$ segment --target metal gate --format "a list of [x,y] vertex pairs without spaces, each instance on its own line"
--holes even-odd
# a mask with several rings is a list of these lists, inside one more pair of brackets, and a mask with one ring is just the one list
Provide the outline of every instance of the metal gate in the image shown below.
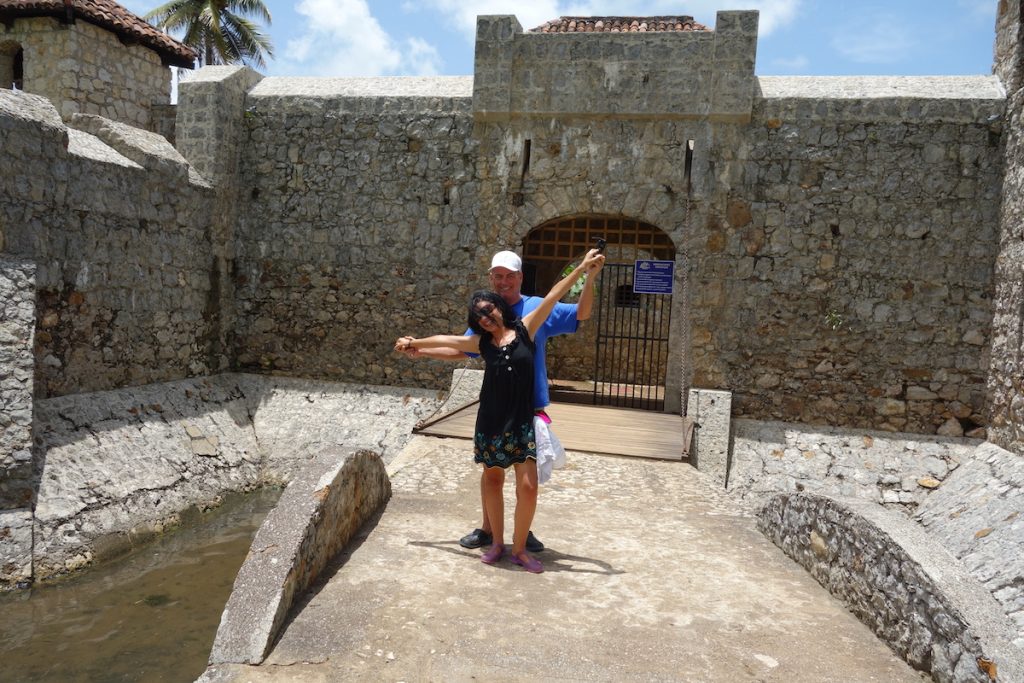
[[564,373],[552,377],[551,398],[556,401],[664,410],[664,384],[667,373],[668,336],[671,295],[633,293],[633,264],[638,260],[676,261],[676,248],[667,234],[654,225],[620,216],[596,215],[577,215],[553,219],[531,230],[523,242],[524,293],[543,295],[562,275],[567,267],[582,258],[598,237],[605,238],[607,262],[595,286],[595,307],[586,331],[586,345],[570,352],[562,341],[565,354],[560,360],[558,346],[548,351],[549,372]]
[[671,307],[671,295],[634,293],[634,265],[625,263],[607,263],[602,271],[597,304],[597,328],[594,379],[594,404],[664,411]]

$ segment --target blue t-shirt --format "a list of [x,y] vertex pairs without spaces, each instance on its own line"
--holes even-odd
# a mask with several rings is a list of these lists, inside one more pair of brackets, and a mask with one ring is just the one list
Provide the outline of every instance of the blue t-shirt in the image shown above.
[[[546,342],[549,337],[574,333],[578,330],[577,304],[556,303],[551,313],[545,322],[538,330],[535,337],[536,351],[534,359],[534,409],[544,409],[550,403],[546,367]],[[536,309],[543,302],[543,297],[531,296],[524,296],[511,308],[520,320],[526,314]],[[474,334],[472,330],[467,330],[466,335]],[[477,354],[466,354],[473,356]]]

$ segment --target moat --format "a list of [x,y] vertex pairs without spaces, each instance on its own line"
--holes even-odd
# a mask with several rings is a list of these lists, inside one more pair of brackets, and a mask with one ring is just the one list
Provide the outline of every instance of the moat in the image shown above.
[[256,530],[279,496],[281,489],[267,489],[247,495],[229,495],[222,506],[207,513],[195,512],[184,517],[182,526],[122,557],[67,580],[0,597],[0,658],[7,673],[16,672],[17,681],[88,681],[92,682],[139,681],[194,681],[204,670],[221,614],[238,569],[244,559]]

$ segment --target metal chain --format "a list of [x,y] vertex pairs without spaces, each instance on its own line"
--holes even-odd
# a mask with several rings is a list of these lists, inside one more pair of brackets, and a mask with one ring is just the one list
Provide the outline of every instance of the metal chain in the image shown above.
[[[680,344],[680,352],[681,356],[680,369],[681,374],[680,383],[680,414],[685,417],[688,397],[688,379],[691,375],[691,356],[687,352],[692,334],[689,328],[688,283],[688,258],[684,249],[683,256],[681,283],[682,287],[681,297],[683,302],[682,312],[685,317],[682,326],[685,335]],[[690,227],[690,217],[692,201],[688,191],[686,199],[686,205],[684,215],[684,234],[689,234]]]

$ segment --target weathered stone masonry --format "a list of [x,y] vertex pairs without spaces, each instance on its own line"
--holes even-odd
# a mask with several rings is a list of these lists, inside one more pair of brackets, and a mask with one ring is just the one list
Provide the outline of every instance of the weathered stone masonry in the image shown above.
[[24,50],[25,90],[45,97],[57,104],[60,115],[66,119],[73,113],[95,114],[148,129],[154,121],[151,113],[152,105],[168,101],[170,89],[170,74],[159,55],[150,48],[142,45],[126,46],[112,33],[85,21],[65,25],[50,17],[20,18],[9,27],[0,25],[0,46],[18,45]]
[[211,307],[219,306],[219,299],[210,300],[210,188],[161,137],[106,120],[79,115],[68,123],[91,132],[67,127],[47,100],[23,93],[0,91],[0,147],[18,163],[0,165],[0,224],[5,252],[35,261],[36,275],[35,393],[40,398],[199,375],[210,372]]
[[995,294],[992,333],[991,369],[988,385],[991,423],[989,437],[993,442],[1018,454],[1024,454],[1024,174],[1022,128],[1024,124],[1024,74],[1022,70],[1022,47],[1020,42],[1022,14],[1020,2],[1001,2],[997,27],[995,70],[1007,90],[1007,111],[1003,122],[1005,177],[1002,192],[1000,247],[999,256],[995,264]]
[[724,134],[717,142],[728,178],[728,200],[712,210],[705,233],[708,270],[692,277],[693,289],[714,293],[716,303],[694,331],[695,385],[732,387],[736,415],[928,433],[960,434],[986,424],[985,403],[1001,176],[999,150],[1002,91],[995,77],[896,79],[820,78],[761,78],[752,122],[734,138]]
[[399,331],[446,332],[465,322],[465,303],[469,292],[483,284],[476,275],[491,246],[477,235],[477,184],[468,97],[469,78],[383,79],[372,81],[267,78],[249,93],[244,116],[249,136],[241,151],[235,279],[238,312],[234,327],[238,367],[280,373],[382,383],[438,386],[451,370],[441,364],[397,362],[390,347]]
[[[448,367],[387,358],[389,341],[399,329],[421,334],[462,327],[464,293],[482,284],[489,253],[497,247],[516,247],[531,229],[557,216],[600,213],[643,220],[664,230],[676,245],[682,272],[674,302],[668,396],[689,385],[732,390],[736,416],[958,435],[984,426],[1001,170],[999,147],[1003,92],[995,77],[932,79],[754,78],[755,14],[722,12],[715,33],[524,35],[512,17],[481,17],[472,104],[460,79],[315,80],[266,78],[248,93],[238,191],[236,363],[242,368],[370,381],[443,385]],[[552,367],[572,365],[573,345],[553,350]],[[531,142],[529,172],[522,173],[526,140]]]

